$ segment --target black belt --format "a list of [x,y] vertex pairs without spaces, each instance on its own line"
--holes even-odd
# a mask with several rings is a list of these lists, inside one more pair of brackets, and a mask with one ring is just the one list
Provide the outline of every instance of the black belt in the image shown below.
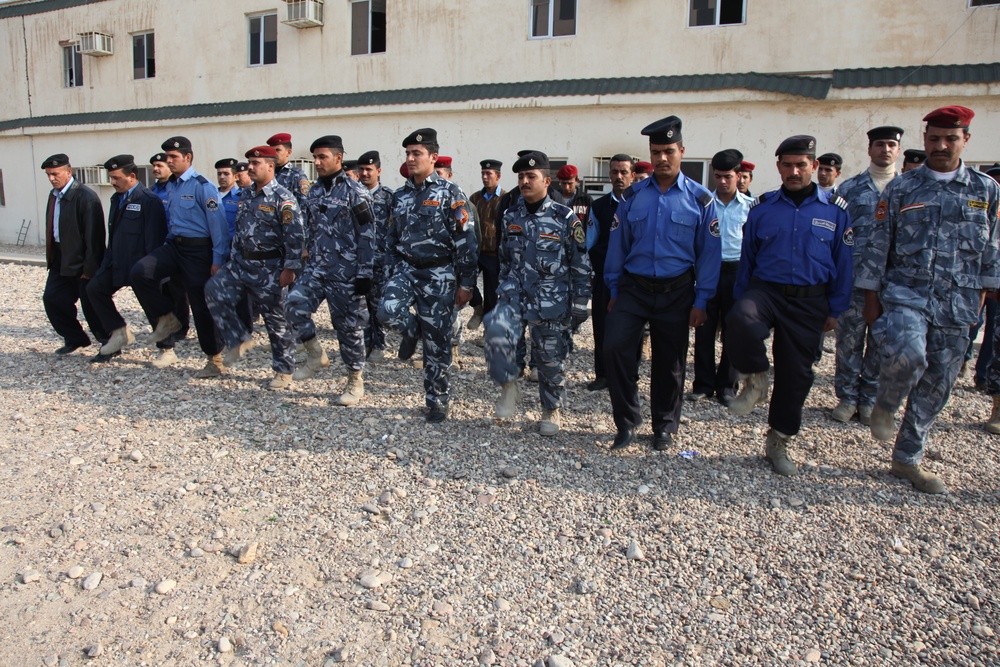
[[759,281],[777,290],[787,296],[797,298],[803,298],[823,296],[828,293],[828,284],[814,285],[805,285],[807,286],[776,283],[765,281]]
[[433,259],[424,261],[420,261],[404,258],[407,263],[414,268],[419,269],[426,269],[442,267],[451,265],[453,261],[449,256],[444,258]]
[[694,275],[691,269],[678,276],[666,279],[651,278],[633,274],[626,271],[625,275],[631,279],[636,285],[645,291],[657,294],[669,293],[670,292],[694,282]]
[[174,243],[179,246],[212,246],[214,242],[209,238],[196,238],[176,236],[172,239]]
[[242,255],[245,259],[257,261],[280,258],[284,255],[281,249],[273,249],[272,250],[262,251],[247,251],[241,250]]
[[721,272],[726,273],[734,273],[738,271],[739,261],[722,261],[721,266]]

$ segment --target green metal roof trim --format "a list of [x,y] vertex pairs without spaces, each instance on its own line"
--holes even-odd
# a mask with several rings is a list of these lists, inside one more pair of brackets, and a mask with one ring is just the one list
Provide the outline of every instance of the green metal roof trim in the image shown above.
[[54,11],[106,1],[107,0],[42,0],[34,2],[29,2],[0,8],[0,19],[32,15]]
[[982,64],[952,65],[929,65],[909,67],[898,67],[859,69],[846,69],[834,70],[832,84],[834,88],[879,87],[892,87],[898,85],[933,85],[963,83],[980,83],[1000,81],[1000,63],[986,63]]
[[156,121],[175,119],[257,114],[316,109],[471,101],[495,99],[649,93],[718,90],[737,88],[782,93],[820,99],[825,98],[830,86],[829,79],[808,77],[745,73],[733,74],[614,78],[544,81],[419,88],[385,91],[316,95],[98,112],[33,117],[0,121],[0,130],[33,127]]

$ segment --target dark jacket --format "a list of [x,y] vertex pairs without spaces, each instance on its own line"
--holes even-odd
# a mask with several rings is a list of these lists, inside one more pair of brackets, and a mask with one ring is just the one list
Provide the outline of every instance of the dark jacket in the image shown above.
[[[99,198],[93,191],[74,180],[61,200],[59,220],[53,222],[59,225],[61,262],[58,268],[60,275],[66,277],[93,276],[101,263],[105,249],[105,230],[103,209]],[[53,231],[46,228],[47,252],[47,267],[53,271]],[[49,196],[45,220],[49,219],[51,207],[55,205],[54,199]]]
[[123,194],[115,193],[111,198],[108,229],[108,247],[97,273],[110,271],[113,285],[118,288],[127,285],[130,271],[134,264],[164,243],[167,232],[166,215],[162,200],[140,182],[125,201],[124,206],[119,207]]

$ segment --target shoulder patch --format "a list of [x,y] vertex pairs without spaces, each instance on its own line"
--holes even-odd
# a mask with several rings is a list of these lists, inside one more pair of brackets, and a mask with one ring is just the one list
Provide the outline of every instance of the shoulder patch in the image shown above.
[[887,215],[888,211],[887,201],[881,200],[878,204],[875,211],[874,216],[875,220],[881,221],[885,219]]
[[717,237],[721,237],[720,223],[718,218],[714,218],[709,225],[709,231],[712,236]]
[[617,213],[615,213],[609,230],[613,231],[617,230],[620,226],[620,220]]
[[844,210],[847,210],[848,204],[844,198],[839,195],[835,195],[831,196],[829,201],[833,204]]
[[854,237],[853,228],[847,228],[843,234],[843,243],[848,246],[854,246]]
[[293,208],[289,207],[282,208],[282,223],[286,225],[291,224],[294,220],[295,212]]
[[210,198],[206,203],[207,210],[211,211],[215,211],[219,209],[218,201],[214,198]]
[[707,208],[713,199],[710,193],[705,192],[698,196],[699,203],[701,203],[703,207]]

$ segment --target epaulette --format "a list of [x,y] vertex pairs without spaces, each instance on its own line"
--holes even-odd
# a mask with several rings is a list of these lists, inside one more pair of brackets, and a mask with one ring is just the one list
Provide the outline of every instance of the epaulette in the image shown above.
[[698,196],[698,200],[705,209],[710,205],[713,200],[713,198],[711,194],[707,192],[704,192]]
[[836,194],[830,197],[829,202],[839,207],[844,210],[847,210],[848,206],[848,202],[844,198]]
[[764,202],[766,194],[761,194],[753,199],[749,207],[751,209],[760,203]]
[[203,175],[199,174],[196,177],[196,181],[201,184],[208,184],[210,183]]

